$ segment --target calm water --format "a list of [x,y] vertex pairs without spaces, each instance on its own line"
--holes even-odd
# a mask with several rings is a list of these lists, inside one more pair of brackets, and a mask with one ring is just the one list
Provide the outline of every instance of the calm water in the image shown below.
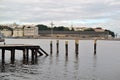
[[[65,41],[67,40],[62,40],[58,41],[60,42],[59,52],[57,55],[56,50],[56,40],[52,40],[53,42],[53,54],[50,56],[45,56],[38,57],[38,64],[32,65],[26,65],[22,64],[22,52],[20,51],[16,51],[16,61],[14,65],[10,64],[9,55],[10,57],[10,52],[8,51],[6,51],[6,59],[5,57],[6,62],[5,66],[1,66],[0,69],[0,80],[120,80],[120,57],[120,42],[118,41],[97,41],[97,54],[95,57],[93,54],[93,41],[91,40],[83,40],[79,41],[79,55],[77,56],[75,55],[74,40],[68,40],[69,54],[67,58],[65,55]],[[6,39],[6,44],[35,44],[39,45],[48,53],[50,53],[50,49],[49,45],[51,40],[39,39]],[[0,56],[0,60],[1,62],[1,58]],[[1,53],[0,55],[1,57]]]

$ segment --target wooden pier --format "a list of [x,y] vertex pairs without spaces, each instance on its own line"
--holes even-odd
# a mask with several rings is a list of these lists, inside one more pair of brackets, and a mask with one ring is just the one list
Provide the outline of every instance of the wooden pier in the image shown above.
[[2,55],[1,54],[2,64],[6,63],[5,62],[5,50],[7,50],[11,52],[11,58],[10,56],[11,64],[14,64],[15,60],[15,50],[22,50],[23,52],[23,63],[26,63],[27,62],[28,64],[29,60],[29,49],[31,52],[31,63],[33,64],[37,62],[38,53],[40,56],[44,54],[47,56],[49,55],[39,46],[37,45],[31,45],[17,44],[7,44],[5,45],[0,45],[0,49],[3,51],[1,51]]

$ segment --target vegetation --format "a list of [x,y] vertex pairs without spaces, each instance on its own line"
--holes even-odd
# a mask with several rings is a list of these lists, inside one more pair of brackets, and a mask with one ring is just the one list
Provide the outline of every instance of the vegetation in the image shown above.
[[1,26],[0,24],[0,30],[7,29],[12,31],[13,29],[7,26]]
[[109,32],[109,34],[113,37],[115,37],[115,33],[113,31],[109,30],[106,29],[105,31]]
[[42,24],[39,24],[35,26],[38,27],[39,30],[49,30],[51,29],[47,26]]
[[[63,26],[59,26],[57,27],[53,27],[53,30],[56,31],[69,31],[69,28]],[[51,30],[51,28],[45,25],[41,24],[37,25],[35,26],[37,26],[39,30]]]
[[58,26],[60,27],[54,27],[53,30],[56,31],[69,31],[69,28],[62,26]]
[[[74,31],[74,28],[71,29],[71,30],[67,27],[61,26],[57,26],[59,27],[54,26],[52,29],[55,31]],[[46,25],[42,24],[39,24],[35,26],[38,27],[39,31],[44,30],[51,30],[51,27],[49,27]],[[0,30],[7,29],[13,31],[13,29],[8,26],[6,26],[0,25]],[[106,30],[109,34],[110,35],[113,37],[115,37],[115,33],[113,31],[109,30],[106,29],[105,32]],[[94,31],[94,29],[92,28],[88,28],[88,29],[83,30],[85,31]],[[97,29],[103,29],[101,27],[97,27]],[[24,25],[23,29],[25,27]]]
[[[56,31],[74,31],[74,28],[71,29],[71,30],[67,27],[61,26],[55,27],[57,26],[53,27],[53,30]],[[51,28],[45,25],[41,24],[40,24],[36,26],[40,29],[38,30],[51,30]],[[112,31],[110,30],[106,30],[104,31],[108,31],[111,36],[114,37],[115,37],[115,33]],[[96,31],[92,28],[87,28],[89,29],[85,29],[84,31]],[[101,27],[97,27],[96,29],[103,29]]]
[[94,29],[92,28],[88,28],[88,29],[83,30],[85,31],[94,31]]

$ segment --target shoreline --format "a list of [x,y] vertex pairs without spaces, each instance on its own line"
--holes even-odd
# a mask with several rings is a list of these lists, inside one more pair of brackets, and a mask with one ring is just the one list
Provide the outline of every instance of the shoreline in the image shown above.
[[55,39],[68,40],[107,40],[120,41],[120,38],[112,38],[108,39],[102,38],[85,38],[73,37],[45,37],[33,38],[29,38],[21,37],[17,38],[19,37],[15,38],[11,37],[12,38],[4,38],[7,39]]

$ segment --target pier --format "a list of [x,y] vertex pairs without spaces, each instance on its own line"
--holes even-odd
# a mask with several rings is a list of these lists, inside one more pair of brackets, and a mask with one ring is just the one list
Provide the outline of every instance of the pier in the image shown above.
[[15,50],[19,50],[23,51],[23,62],[25,65],[27,61],[28,64],[29,60],[29,56],[30,52],[28,51],[31,51],[31,62],[32,64],[37,63],[37,58],[38,56],[42,56],[44,53],[47,57],[48,55],[40,46],[36,45],[31,45],[17,44],[7,44],[5,45],[0,45],[0,47],[2,54],[1,52],[2,56],[1,54],[2,64],[6,63],[5,62],[5,51],[7,50],[11,52],[11,54],[10,58],[11,64],[14,64],[15,60]]

